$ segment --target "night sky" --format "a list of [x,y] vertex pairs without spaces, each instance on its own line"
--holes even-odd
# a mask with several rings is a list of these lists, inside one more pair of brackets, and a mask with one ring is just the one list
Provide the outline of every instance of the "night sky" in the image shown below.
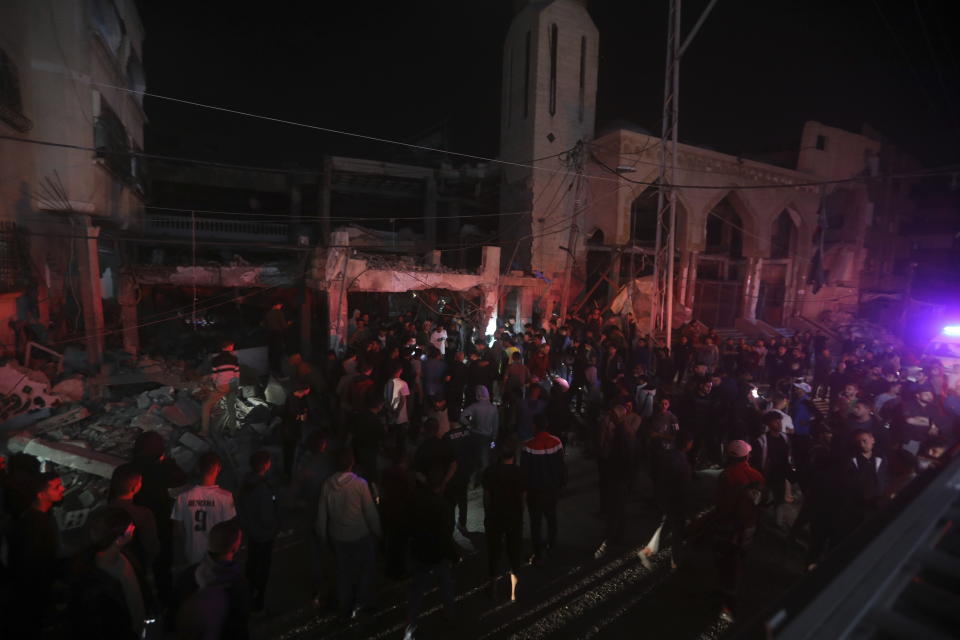
[[[515,5],[511,0],[474,1],[254,3],[138,1],[146,31],[145,64],[150,92],[376,136],[411,141],[426,130],[444,125],[449,149],[486,156],[497,154],[502,43]],[[795,149],[805,119],[858,131],[866,121],[929,167],[960,161],[960,50],[948,0],[721,0],[684,59],[682,66],[680,140],[734,154]],[[319,167],[323,153],[350,154],[381,159],[404,159],[402,149],[147,98],[148,151],[229,162]],[[594,0],[588,4],[601,38],[597,128],[614,120],[628,120],[659,135],[667,1]],[[686,33],[708,0],[684,1]]]

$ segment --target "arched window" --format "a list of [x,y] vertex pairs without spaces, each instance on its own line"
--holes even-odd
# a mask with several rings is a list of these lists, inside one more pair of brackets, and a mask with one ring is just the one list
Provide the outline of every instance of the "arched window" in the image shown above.
[[771,238],[770,255],[770,259],[782,259],[790,257],[794,225],[793,221],[788,211],[784,210],[779,215],[775,221],[773,226]]
[[33,127],[31,121],[23,115],[18,73],[13,60],[0,48],[0,119],[23,133]]
[[742,232],[743,224],[741,219],[727,197],[725,198],[709,212],[706,223],[706,249],[704,253],[718,255],[725,254],[734,259],[742,258],[743,236]]
[[654,247],[656,243],[656,235],[658,216],[658,186],[651,186],[641,193],[633,202],[631,206],[631,245]]
[[557,103],[557,77],[558,55],[558,26],[551,23],[549,31],[549,59],[550,63],[549,76],[549,115],[555,115]]

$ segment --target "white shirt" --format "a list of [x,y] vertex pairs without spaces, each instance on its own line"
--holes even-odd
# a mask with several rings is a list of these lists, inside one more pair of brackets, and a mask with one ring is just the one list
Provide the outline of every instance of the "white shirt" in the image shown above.
[[403,424],[409,422],[407,407],[407,402],[404,402],[402,407],[398,409],[401,397],[409,397],[410,393],[408,384],[400,378],[394,378],[387,382],[385,389],[385,401],[392,412],[397,412],[388,419],[389,424]]
[[208,535],[211,528],[217,524],[237,517],[232,493],[215,485],[209,486],[198,485],[178,495],[170,517],[174,520],[179,521],[184,535],[185,562],[189,565],[196,564],[202,560],[208,549]]
[[784,412],[776,409],[771,409],[772,411],[777,413],[780,415],[783,432],[789,434],[793,434],[795,430],[793,422],[791,416]]

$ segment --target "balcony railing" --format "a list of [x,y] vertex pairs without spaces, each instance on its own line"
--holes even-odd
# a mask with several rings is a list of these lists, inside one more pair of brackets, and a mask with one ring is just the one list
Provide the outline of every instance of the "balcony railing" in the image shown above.
[[198,217],[194,219],[184,216],[151,216],[146,221],[145,232],[149,235],[183,238],[190,238],[194,236],[198,239],[209,240],[227,240],[287,243],[290,236],[289,225],[285,223],[204,218]]

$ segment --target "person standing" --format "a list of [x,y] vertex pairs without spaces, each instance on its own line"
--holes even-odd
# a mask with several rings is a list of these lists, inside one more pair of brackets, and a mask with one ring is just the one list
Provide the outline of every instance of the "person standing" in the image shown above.
[[452,510],[456,509],[456,526],[462,535],[467,536],[469,532],[467,526],[468,491],[470,479],[476,471],[476,451],[470,431],[466,426],[453,421],[450,430],[442,437],[453,451],[456,464],[456,470],[447,485],[446,496]]
[[467,377],[468,375],[467,366],[464,362],[464,351],[457,351],[454,355],[453,359],[449,366],[445,380],[445,388],[449,420],[454,421],[459,421],[460,415],[464,405],[464,395],[467,385]]
[[248,541],[248,551],[246,569],[246,576],[252,590],[252,611],[259,611],[263,610],[267,584],[270,572],[273,545],[281,529],[276,491],[270,486],[267,476],[272,464],[271,455],[266,451],[258,451],[250,456],[250,473],[245,479],[238,497],[237,505],[240,519]]
[[384,393],[384,399],[387,410],[387,423],[398,448],[405,446],[406,434],[409,427],[408,405],[410,398],[410,389],[406,381],[402,379],[403,366],[395,366],[392,372],[392,376],[385,386]]
[[794,479],[792,469],[792,444],[788,435],[783,432],[782,416],[777,412],[769,411],[763,415],[761,419],[766,431],[756,439],[751,455],[751,465],[763,474],[774,507],[778,506],[784,502],[786,494],[786,485],[788,481]]
[[151,600],[154,593],[153,565],[160,550],[157,526],[153,513],[146,507],[135,504],[134,499],[143,486],[143,477],[141,472],[128,465],[121,465],[112,474],[109,506],[122,508],[130,517],[136,528],[130,544],[124,546],[123,550],[137,572],[139,581],[143,588],[143,595],[146,600]]
[[301,381],[296,384],[292,393],[287,396],[284,406],[282,422],[279,427],[283,458],[283,471],[285,478],[290,479],[292,475],[298,446],[303,436],[305,426],[310,420],[310,411],[309,398],[311,391],[308,383]]
[[627,495],[636,461],[636,438],[630,436],[625,423],[627,411],[622,405],[616,405],[611,410],[600,431],[598,463],[601,481],[600,497],[604,515],[606,520],[604,538],[594,554],[595,558],[603,557],[606,553],[609,545],[621,542],[625,532]]
[[238,559],[243,539],[241,526],[236,519],[216,523],[209,532],[209,549],[200,562],[185,572],[178,586],[180,598],[176,613],[177,637],[185,639],[206,638],[249,640],[249,588]]
[[430,344],[438,351],[440,356],[445,356],[446,350],[446,346],[448,335],[446,329],[443,325],[438,323],[430,335]]
[[526,489],[525,473],[516,463],[517,442],[512,437],[505,440],[500,449],[498,462],[483,471],[483,495],[485,515],[485,526],[490,584],[487,591],[491,597],[495,596],[501,556],[505,545],[509,568],[510,590],[510,600],[515,602],[519,571],[522,564],[522,540],[523,508]]
[[885,460],[874,453],[875,439],[870,431],[856,430],[852,437],[856,453],[847,459],[844,466],[842,493],[843,509],[840,513],[841,519],[839,528],[842,536],[848,535],[867,519],[878,511],[886,492],[888,467]]
[[[693,475],[689,460],[689,454],[693,446],[692,434],[686,431],[678,431],[672,440],[670,448],[661,448],[654,453],[657,461],[654,467],[654,498],[663,516],[661,536],[670,541],[671,568],[676,569],[680,562],[685,526],[693,489]],[[649,570],[649,549],[645,549],[640,552],[640,560]]]
[[[567,483],[567,472],[562,441],[548,431],[545,416],[539,414],[534,421],[535,436],[523,444],[521,466],[526,473],[527,504],[530,521],[531,538],[534,549],[534,564],[539,566],[543,564],[556,547],[558,527],[557,520],[557,504],[560,493]],[[544,519],[547,525],[547,539],[545,544],[541,534],[541,524]]]
[[77,637],[89,637],[132,640],[141,637],[146,617],[146,609],[142,587],[134,568],[123,551],[132,541],[136,527],[128,512],[119,507],[105,507],[92,515],[86,526],[92,547],[81,555],[74,572],[73,591],[71,599],[71,632]]
[[236,509],[232,493],[218,486],[217,481],[222,468],[221,458],[215,452],[205,452],[198,461],[198,469],[201,475],[200,483],[178,495],[171,514],[171,519],[177,523],[173,529],[182,536],[183,564],[187,566],[196,564],[202,560],[207,552],[209,533],[216,524],[236,518]]
[[9,558],[13,589],[11,594],[10,611],[17,614],[0,616],[0,625],[6,626],[10,638],[40,638],[44,609],[50,602],[50,592],[57,569],[60,546],[60,535],[52,510],[53,506],[63,500],[65,490],[61,477],[53,473],[40,473],[33,478],[30,493],[33,497],[31,504],[14,522],[9,537]]
[[461,419],[469,428],[473,438],[476,455],[476,461],[480,466],[481,470],[487,468],[490,452],[497,440],[499,428],[499,413],[496,406],[491,403],[488,388],[482,385],[475,386],[476,400],[463,411]]
[[268,356],[271,373],[278,376],[282,375],[282,363],[286,330],[293,323],[287,321],[283,310],[284,306],[282,302],[273,304],[264,316],[264,324],[267,331],[268,343]]
[[765,481],[763,475],[751,466],[748,459],[751,451],[750,445],[742,440],[733,440],[726,446],[727,466],[718,478],[716,494],[716,508],[717,540],[715,550],[715,559],[719,577],[719,587],[724,600],[724,616],[732,620],[737,604],[736,600],[742,576],[744,556],[752,544],[758,520],[757,506],[760,502]]
[[221,400],[225,399],[226,411],[226,417],[223,427],[225,431],[231,431],[237,429],[236,406],[236,397],[240,376],[239,362],[234,353],[234,342],[226,341],[223,345],[220,352],[211,361],[212,368],[209,380],[212,388],[203,403],[201,409],[201,425],[200,436],[209,438],[210,432],[210,420],[212,411]]
[[380,519],[367,482],[353,472],[354,456],[352,449],[346,446],[338,456],[338,471],[326,481],[322,489],[315,528],[322,545],[332,541],[336,558],[337,574],[338,603],[341,615],[346,618],[355,615],[370,604],[372,584],[375,571],[375,539],[381,537]]
[[142,478],[142,487],[133,497],[133,504],[147,508],[152,512],[156,524],[159,543],[159,550],[153,565],[153,573],[159,598],[165,604],[169,604],[173,588],[173,524],[171,517],[174,502],[170,490],[183,486],[186,482],[186,475],[176,462],[165,457],[166,446],[163,438],[158,432],[148,431],[139,435],[134,443],[133,461],[124,466],[128,467],[140,473]]
[[451,616],[454,603],[454,579],[452,567],[460,558],[453,538],[448,516],[448,506],[443,497],[445,481],[441,470],[433,469],[428,473],[427,482],[416,491],[408,512],[408,522],[407,529],[410,541],[410,557],[413,563],[412,570],[413,575],[408,588],[406,638],[413,638],[423,598],[433,576],[438,580],[446,617]]

